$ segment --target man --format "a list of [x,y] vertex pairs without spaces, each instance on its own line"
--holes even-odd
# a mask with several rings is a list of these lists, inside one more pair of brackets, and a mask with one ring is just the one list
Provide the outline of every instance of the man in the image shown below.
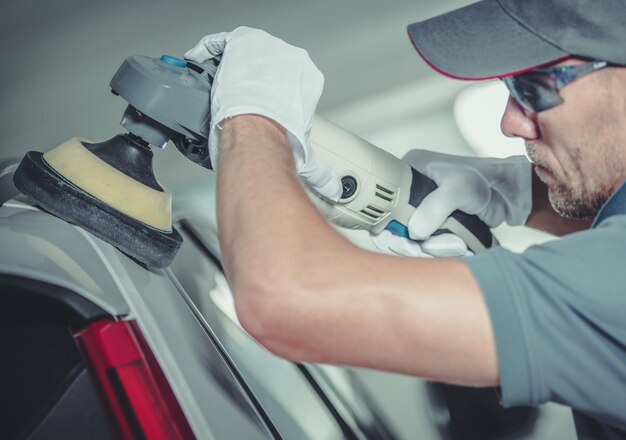
[[[305,52],[257,30],[246,28],[205,37],[186,57],[201,61],[221,54],[221,64],[212,91],[211,155],[218,168],[218,221],[224,266],[234,294],[238,315],[245,328],[268,349],[289,359],[353,365],[394,371],[462,385],[500,386],[504,406],[554,401],[572,406],[579,438],[620,438],[626,435],[626,275],[622,265],[626,258],[626,81],[626,9],[625,1],[557,0],[487,0],[409,27],[410,38],[424,59],[443,74],[468,79],[503,78],[511,93],[502,121],[503,133],[524,138],[538,178],[531,183],[530,165],[515,158],[503,161],[460,158],[423,152],[415,158],[441,188],[420,206],[409,224],[413,237],[426,238],[454,208],[476,213],[493,226],[501,222],[530,225],[559,234],[582,230],[517,255],[500,248],[467,258],[410,258],[369,252],[355,247],[329,226],[304,194],[297,175],[327,198],[336,200],[341,192],[337,176],[311,151],[307,138],[324,80]],[[397,253],[412,254],[417,245],[388,234],[375,239]],[[429,248],[447,247],[463,255],[458,241],[446,239]]]

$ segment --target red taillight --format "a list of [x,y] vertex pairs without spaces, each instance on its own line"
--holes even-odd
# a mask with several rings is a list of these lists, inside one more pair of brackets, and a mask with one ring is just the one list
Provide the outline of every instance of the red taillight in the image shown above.
[[124,437],[128,439],[144,438],[149,440],[158,439],[187,439],[194,438],[192,431],[165,377],[135,321],[120,321],[102,320],[94,323],[76,335],[79,344],[86,355],[92,371],[98,379],[108,403]]

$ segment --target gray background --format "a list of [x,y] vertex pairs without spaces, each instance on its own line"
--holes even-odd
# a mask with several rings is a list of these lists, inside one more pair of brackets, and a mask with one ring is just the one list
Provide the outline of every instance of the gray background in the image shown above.
[[402,0],[387,2],[369,0],[317,1],[254,0],[202,1],[111,1],[103,2],[72,0],[43,1],[25,0],[3,0],[0,15],[0,48],[3,58],[0,118],[3,138],[2,153],[18,153],[27,148],[45,149],[56,145],[73,135],[81,135],[98,141],[117,132],[124,103],[109,93],[108,82],[125,57],[130,54],[158,56],[164,53],[180,56],[206,34],[231,30],[240,25],[262,28],[298,46],[305,47],[326,77],[326,87],[319,109],[323,112],[347,101],[431,74],[414,52],[405,31],[406,24],[466,3],[458,0],[428,1]]

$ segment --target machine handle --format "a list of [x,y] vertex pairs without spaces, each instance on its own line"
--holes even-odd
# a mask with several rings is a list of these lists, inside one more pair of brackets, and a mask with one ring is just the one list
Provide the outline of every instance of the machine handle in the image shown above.
[[[497,244],[497,242],[491,233],[489,226],[481,220],[475,215],[468,214],[459,210],[455,210],[450,216],[441,229],[437,230],[433,235],[449,232],[459,236],[467,243],[468,249],[475,253],[483,251]],[[437,188],[437,184],[433,180],[411,167],[412,175],[412,181],[410,190],[409,201],[410,205],[416,207],[422,202],[425,197]]]

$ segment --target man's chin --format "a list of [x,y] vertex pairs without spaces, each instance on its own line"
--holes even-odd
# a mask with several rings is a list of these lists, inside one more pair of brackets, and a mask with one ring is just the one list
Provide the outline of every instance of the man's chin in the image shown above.
[[568,219],[579,220],[593,220],[596,216],[599,210],[608,197],[596,197],[590,200],[587,200],[574,196],[570,193],[564,192],[562,187],[560,190],[554,189],[549,186],[548,191],[549,198],[552,208],[561,216]]

